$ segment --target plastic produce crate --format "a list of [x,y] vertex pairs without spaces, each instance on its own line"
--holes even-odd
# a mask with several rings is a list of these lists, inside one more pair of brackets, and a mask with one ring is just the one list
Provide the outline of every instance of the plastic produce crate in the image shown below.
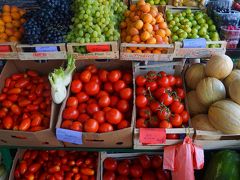
[[223,39],[228,40],[234,40],[232,39],[236,40],[239,40],[240,36],[240,28],[238,28],[235,30],[230,30],[226,28],[228,27],[224,26],[222,28],[221,26],[221,31],[220,33],[223,38]]
[[214,10],[215,22],[216,22],[218,27],[229,25],[235,26],[239,26],[238,25],[240,18],[240,12],[233,10],[232,10],[228,13],[216,12],[218,11]]
[[231,0],[209,0],[206,5],[207,7],[207,11],[210,16],[214,15],[213,12],[213,10],[223,11],[227,11],[226,12],[231,10],[232,5],[233,1]]

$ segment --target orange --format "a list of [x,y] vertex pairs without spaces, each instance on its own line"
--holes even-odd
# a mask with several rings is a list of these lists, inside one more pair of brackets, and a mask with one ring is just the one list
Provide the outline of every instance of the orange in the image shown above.
[[154,25],[156,24],[156,20],[157,19],[153,18],[151,24]]
[[17,6],[12,6],[11,8],[11,12],[18,12],[19,10]]
[[124,16],[127,17],[129,16],[131,11],[128,10],[124,12]]
[[136,10],[136,15],[140,17],[142,14],[142,13],[139,9],[137,12]]
[[140,19],[139,16],[135,15],[137,16],[132,17],[131,21],[132,19],[132,22],[134,22]]
[[17,42],[18,40],[16,37],[12,36],[10,36],[9,39],[10,42]]
[[144,23],[151,23],[153,18],[151,14],[144,14],[141,16],[141,20],[142,19]]
[[151,24],[147,23],[145,23],[143,27],[143,30],[146,31],[150,32],[150,34],[153,30],[153,26]]
[[127,27],[127,23],[124,21],[123,20],[120,24],[121,29],[123,29]]
[[22,34],[20,32],[16,31],[17,32],[14,32],[13,36],[17,38],[17,39],[21,39]]
[[5,23],[7,23],[12,21],[12,17],[9,15],[3,15],[3,17],[2,18]]
[[13,12],[12,11],[11,16],[14,20],[18,20],[22,17],[21,16],[18,12]]
[[141,53],[143,52],[139,49],[138,49],[133,52],[134,53]]
[[166,35],[166,33],[164,29],[158,29],[160,30],[156,31],[156,35],[158,35],[162,37],[165,37]]
[[5,12],[10,12],[10,8],[11,9],[9,5],[3,5],[2,9],[4,13]]
[[0,35],[0,39],[7,39],[8,37],[6,33],[1,33]]
[[5,40],[5,39],[0,39],[0,43],[8,42]]
[[22,17],[26,12],[25,10],[21,9],[20,8],[19,12]]
[[137,10],[136,9],[136,5],[135,4],[131,4],[130,6],[130,10],[133,11]]
[[23,25],[26,21],[26,19],[22,18],[21,17],[20,21]]
[[151,5],[148,3],[144,4],[146,5],[140,5],[139,9],[144,13],[146,13],[150,12]]
[[148,44],[156,44],[156,39],[153,37],[149,38],[146,42]]
[[159,35],[155,35],[154,37],[156,40],[157,45],[158,44],[162,44],[163,42],[163,40],[161,36]]
[[126,50],[127,53],[132,53],[132,52],[128,47]]
[[157,23],[159,23],[164,22],[164,18],[159,14],[155,17]]
[[159,28],[163,29],[167,29],[167,23],[165,22],[160,22],[159,24]]
[[152,10],[151,8],[150,13],[154,18],[158,15],[158,11],[157,11],[153,9]]
[[151,36],[149,32],[145,31],[142,33],[141,32],[141,36],[140,36],[142,41],[144,41],[148,40]]
[[0,33],[4,33],[5,29],[5,27],[4,26],[0,26]]
[[[129,47],[130,50],[133,51],[137,50],[137,47]],[[133,41],[132,43],[134,43]]]
[[12,23],[6,23],[5,26],[7,28],[13,28],[14,27]]
[[128,44],[129,43],[131,42],[131,36],[128,35],[125,40]]
[[138,20],[134,23],[134,27],[139,30],[142,29],[143,25],[143,21],[142,20]]
[[13,29],[11,29],[7,28],[5,31],[5,32],[8,36],[12,36],[14,32]]
[[125,30],[123,31],[122,29],[121,33],[121,37],[125,38],[127,35],[126,31]]
[[159,30],[159,28],[158,24],[154,24],[156,25],[153,25],[153,31],[155,31]]
[[157,49],[155,49],[151,52],[154,54],[161,54],[161,50]]
[[131,20],[133,20],[131,19],[135,16],[135,12],[130,12],[129,16]]
[[163,41],[168,44],[169,43],[169,39],[166,35],[164,38],[163,36]]
[[4,26],[5,24],[5,23],[1,18],[0,20],[0,26]]
[[140,0],[137,2],[137,6],[141,7],[139,6],[144,5],[146,4],[145,1],[146,0]]
[[132,36],[139,34],[139,33],[138,29],[134,28],[135,27],[131,27],[129,30],[129,34]]
[[151,50],[147,49],[142,52],[144,53],[151,53]]
[[19,28],[21,25],[20,21],[13,20],[12,23],[13,26]]
[[157,12],[158,14],[158,8],[155,6],[151,6],[151,10],[149,11],[153,11],[152,10]]
[[171,34],[170,28],[169,30],[168,28],[164,31],[166,31],[166,36],[170,36]]
[[135,35],[132,37],[132,41],[137,42],[135,43],[140,43],[141,41],[141,39],[139,35]]

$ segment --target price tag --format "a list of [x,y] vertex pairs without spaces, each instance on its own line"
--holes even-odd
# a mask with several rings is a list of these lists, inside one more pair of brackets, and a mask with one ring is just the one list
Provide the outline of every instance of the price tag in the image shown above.
[[58,51],[56,46],[45,46],[41,47],[36,47],[35,50],[36,48],[36,52],[54,52]]
[[78,144],[82,144],[82,132],[79,132],[65,129],[59,128],[57,128],[56,131],[56,135],[58,140],[71,143]]
[[6,45],[2,45],[1,47],[0,45],[0,52],[11,52],[11,50],[10,46]]
[[196,39],[184,39],[183,42],[183,48],[206,48],[207,44],[206,43],[206,39],[204,38],[198,38]]
[[147,144],[162,144],[166,142],[166,130],[162,128],[140,128],[140,135],[139,139],[140,143]]
[[86,46],[87,52],[91,53],[92,52],[104,52],[112,50],[111,49],[110,45],[88,45]]

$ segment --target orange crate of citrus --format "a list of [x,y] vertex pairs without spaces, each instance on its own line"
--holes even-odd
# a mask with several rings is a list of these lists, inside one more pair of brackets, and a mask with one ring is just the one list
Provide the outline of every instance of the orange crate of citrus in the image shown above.
[[[169,44],[169,39],[171,32],[168,27],[165,21],[163,13],[159,11],[157,7],[151,5],[143,0],[139,0],[136,4],[130,4],[130,10],[128,10],[124,13],[125,19],[120,23],[121,31],[121,41],[125,43],[144,44]],[[126,49],[127,52],[140,53],[157,53],[157,54],[161,53],[161,49],[140,47],[130,47]]]
[[2,10],[0,14],[0,43],[7,42],[16,42],[20,41],[24,31],[23,25],[26,21],[23,17],[23,15],[27,12],[23,9],[21,9],[16,6],[3,5]]

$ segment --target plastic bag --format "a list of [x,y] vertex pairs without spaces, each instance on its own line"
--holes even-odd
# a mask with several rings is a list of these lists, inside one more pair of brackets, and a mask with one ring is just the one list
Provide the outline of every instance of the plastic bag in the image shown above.
[[204,165],[204,153],[202,148],[198,146],[193,144],[191,138],[187,136],[184,140],[182,144],[175,145],[171,146],[168,146],[164,148],[164,154],[163,169],[167,169],[172,171],[172,179],[175,180],[180,180],[178,179],[185,180],[194,180],[194,169],[202,169]]

